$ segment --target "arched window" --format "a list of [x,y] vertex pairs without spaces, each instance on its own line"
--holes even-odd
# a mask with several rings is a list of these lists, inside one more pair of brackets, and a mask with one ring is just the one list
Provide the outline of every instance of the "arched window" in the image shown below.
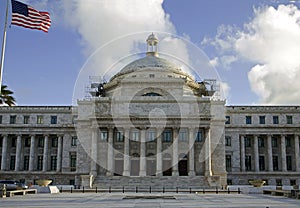
[[141,96],[163,96],[159,94],[154,92],[148,92],[150,93],[146,93]]

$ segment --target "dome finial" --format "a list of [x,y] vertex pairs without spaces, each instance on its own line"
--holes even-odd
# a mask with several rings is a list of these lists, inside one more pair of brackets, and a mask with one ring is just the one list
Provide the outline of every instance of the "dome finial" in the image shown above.
[[159,43],[158,39],[154,33],[152,32],[153,33],[149,35],[146,41],[147,41],[147,51],[146,55],[149,56],[154,56],[158,57],[158,41]]

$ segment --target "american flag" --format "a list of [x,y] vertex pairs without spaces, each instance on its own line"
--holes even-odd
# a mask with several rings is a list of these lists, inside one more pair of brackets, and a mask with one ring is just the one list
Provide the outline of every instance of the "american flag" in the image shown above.
[[49,28],[50,28],[51,24],[50,14],[48,12],[38,11],[36,10],[32,7],[18,1],[12,0],[12,19],[11,24],[24,27],[27,28],[41,30],[47,33]]

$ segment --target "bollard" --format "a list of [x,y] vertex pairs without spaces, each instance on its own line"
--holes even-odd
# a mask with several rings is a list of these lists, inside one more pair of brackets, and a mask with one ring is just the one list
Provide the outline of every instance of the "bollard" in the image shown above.
[[192,188],[189,188],[190,192],[191,195],[192,192]]
[[151,187],[150,185],[149,192],[150,194],[152,192]]
[[241,192],[239,187],[238,190],[238,194],[242,193]]
[[109,193],[111,193],[111,186],[109,186]]
[[163,186],[163,193],[165,193],[165,188]]
[[138,193],[138,187],[136,187],[136,193]]
[[230,194],[230,189],[228,188],[227,192],[228,190],[228,194]]
[[83,194],[84,192],[84,186],[82,187],[83,189]]
[[205,189],[203,187],[203,194],[205,194]]
[[96,194],[98,191],[97,190],[97,186],[95,192],[96,190]]
[[178,193],[178,187],[176,187],[176,193]]
[[71,188],[70,193],[72,193],[72,185]]
[[122,190],[124,194],[125,192],[124,186],[123,185]]
[[216,187],[216,194],[218,194],[218,187]]

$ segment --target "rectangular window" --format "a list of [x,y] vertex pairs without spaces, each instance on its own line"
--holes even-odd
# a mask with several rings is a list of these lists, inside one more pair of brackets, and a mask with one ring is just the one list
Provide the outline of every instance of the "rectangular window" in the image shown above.
[[116,142],[124,142],[124,140],[123,133],[121,131],[117,131],[116,134]]
[[38,158],[37,163],[37,170],[40,171],[43,169],[43,156],[38,156],[37,160]]
[[139,141],[139,131],[132,131],[131,134],[131,140],[134,141]]
[[272,147],[278,147],[278,142],[277,137],[272,137]]
[[226,118],[225,124],[230,124],[231,122],[230,116],[226,116],[225,118]]
[[282,186],[282,179],[276,179],[276,186]]
[[16,139],[15,137],[11,139],[11,147],[16,147],[17,137]]
[[23,123],[25,124],[29,124],[29,122],[30,116],[26,115],[23,117]]
[[43,124],[43,116],[39,115],[37,117],[37,124]]
[[57,116],[51,116],[51,124],[57,124]]
[[27,155],[25,156],[24,157],[24,170],[27,171],[29,170],[29,156]]
[[246,116],[246,124],[251,124],[252,122],[252,117],[250,116]]
[[278,156],[272,156],[273,164],[273,169],[274,171],[278,171]]
[[225,136],[225,146],[231,146],[231,137],[229,136]]
[[290,137],[286,137],[285,139],[286,147],[291,147],[291,138]]
[[10,170],[15,170],[15,162],[16,156],[11,156],[10,159]]
[[25,137],[24,146],[26,147],[30,147],[30,144],[31,140],[28,136],[26,139]]
[[187,141],[187,134],[186,130],[180,130],[179,133],[179,141],[183,142]]
[[246,155],[245,158],[245,163],[246,171],[251,171],[252,167],[251,169],[251,156],[250,155]]
[[287,124],[293,124],[293,117],[289,115],[286,116]]
[[16,115],[11,115],[10,118],[10,124],[15,124],[16,122]]
[[147,137],[147,141],[155,141],[156,136],[156,132],[154,131],[149,131],[147,135],[149,135]]
[[265,147],[265,142],[264,138],[260,137],[258,139],[258,147],[262,148]]
[[2,124],[2,115],[0,115],[0,124]]
[[44,138],[43,137],[39,137],[38,140],[38,147],[44,147]]
[[76,161],[77,159],[76,152],[71,152],[70,155],[70,171],[76,171]]
[[259,124],[265,124],[265,116],[259,116]]
[[163,142],[172,142],[172,134],[171,130],[165,130],[163,133]]
[[202,131],[200,130],[198,130],[196,134],[196,142],[202,142],[203,140]]
[[279,117],[277,116],[273,116],[273,124],[279,124]]
[[251,147],[251,138],[247,137],[245,137],[245,147]]
[[3,145],[3,137],[0,136],[0,147],[4,146]]
[[76,136],[72,136],[71,141],[71,146],[73,147],[77,146],[77,137]]
[[264,171],[265,169],[265,160],[264,156],[259,156],[259,169],[260,171]]
[[50,170],[52,171],[56,171],[57,165],[57,156],[51,156],[51,161]]
[[51,142],[51,147],[55,148],[58,147],[58,138],[56,137],[52,137]]
[[287,169],[288,171],[292,171],[292,156],[286,156],[286,161]]
[[290,186],[292,186],[296,185],[296,180],[294,179],[290,179]]
[[108,141],[108,132],[105,130],[100,130],[100,140],[103,141]]
[[226,155],[226,171],[231,172],[232,167],[231,156],[232,155]]

